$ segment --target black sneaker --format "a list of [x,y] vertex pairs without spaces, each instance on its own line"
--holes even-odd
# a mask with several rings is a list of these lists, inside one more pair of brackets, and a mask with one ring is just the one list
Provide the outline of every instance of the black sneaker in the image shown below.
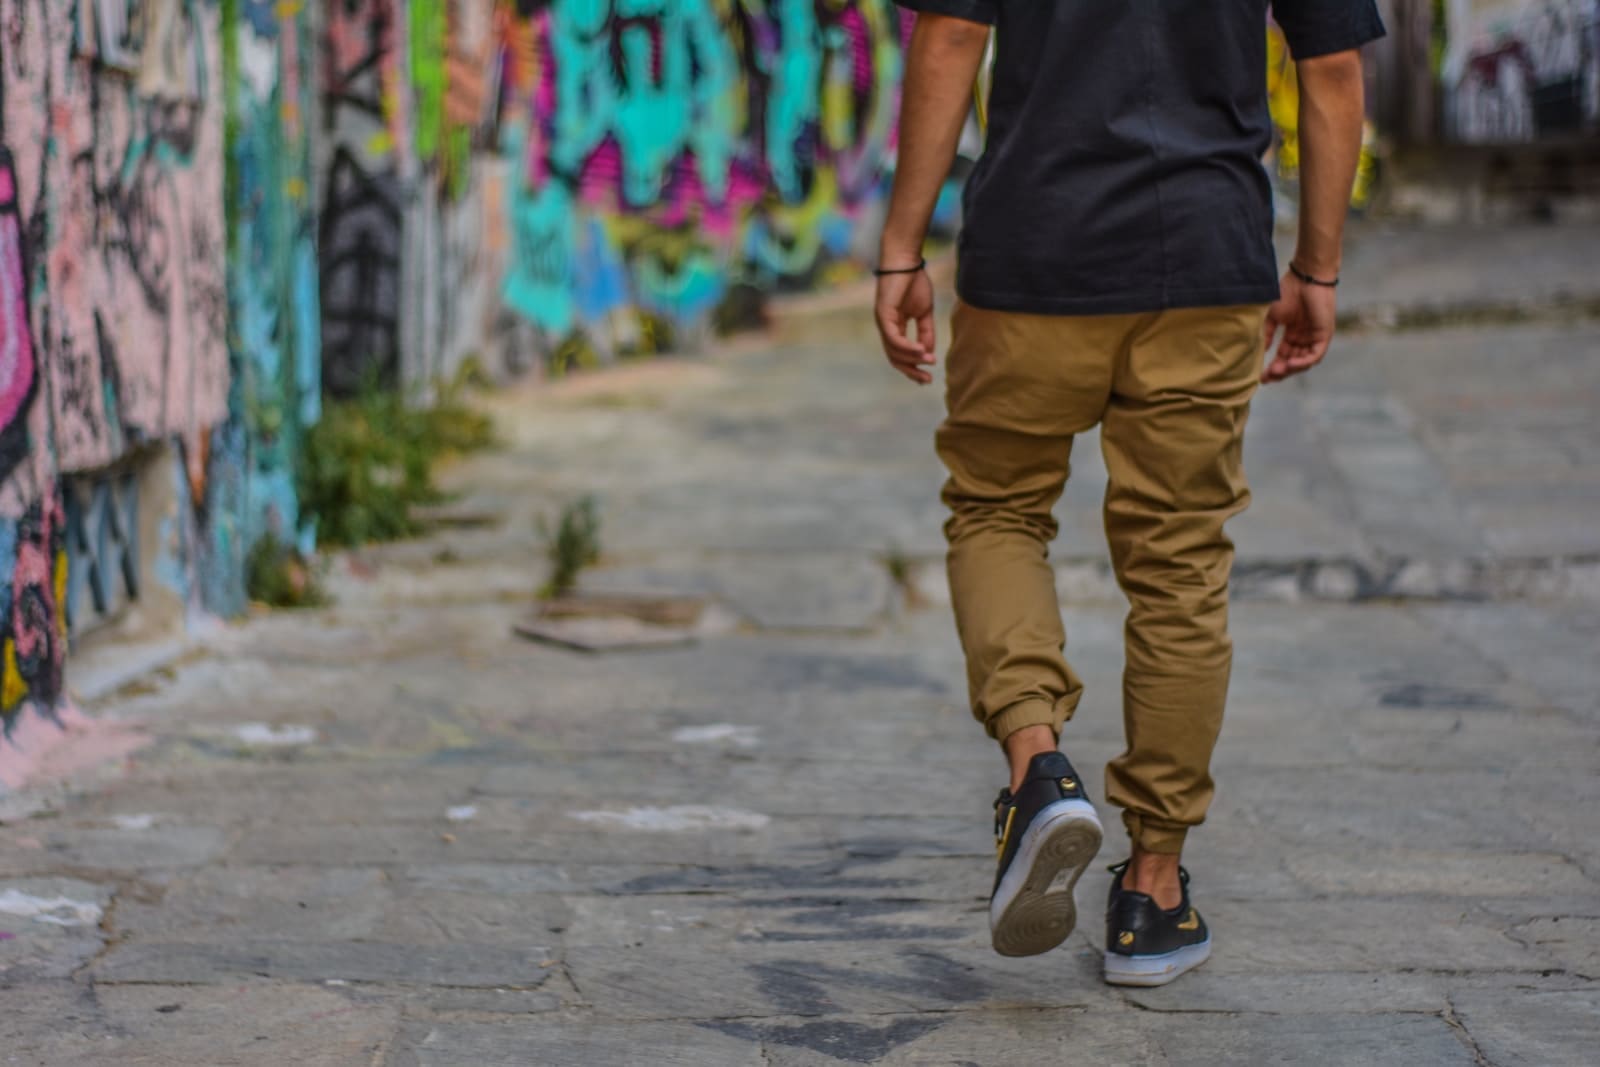
[[1104,975],[1107,984],[1139,986],[1162,986],[1207,961],[1212,948],[1208,927],[1190,901],[1188,870],[1180,868],[1182,899],[1176,909],[1164,910],[1148,895],[1121,888],[1128,865],[1126,861],[1110,868],[1116,875],[1109,894]]
[[[1075,927],[1076,913],[1072,889],[1101,846],[1102,829],[1092,804],[1085,798],[1080,780],[1063,753],[1041,753],[1031,760],[1024,783],[1015,795],[1004,789],[995,803],[998,868],[990,906],[990,921],[994,950],[1005,956],[1027,956],[1045,952],[1061,944]],[[1051,887],[1065,871],[1065,886],[1052,891]]]

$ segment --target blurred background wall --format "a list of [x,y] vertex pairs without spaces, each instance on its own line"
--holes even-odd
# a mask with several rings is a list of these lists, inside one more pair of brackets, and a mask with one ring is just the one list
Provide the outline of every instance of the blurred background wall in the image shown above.
[[749,316],[763,291],[811,284],[872,249],[871,213],[881,200],[892,155],[906,19],[888,0],[573,0],[492,4],[447,0],[367,0],[329,8],[321,70],[324,110],[319,145],[324,383],[336,393],[449,375],[471,355],[493,373],[515,373],[537,358],[582,362],[672,347]]
[[[759,323],[768,296],[858,276],[871,257],[894,158],[899,86],[910,19],[884,0],[227,0],[0,0],[0,714],[9,733],[26,704],[48,714],[61,701],[67,645],[97,630],[169,634],[196,611],[229,614],[245,607],[244,559],[266,533],[310,550],[316,531],[302,519],[295,478],[303,441],[324,400],[386,389],[420,397],[469,368],[492,381],[700,345],[709,335]],[[1404,183],[1400,160],[1474,151],[1471,179],[1580,187],[1600,119],[1600,0],[1385,0],[1391,36],[1370,53],[1371,120],[1358,206]],[[1297,153],[1293,67],[1269,23],[1269,79],[1279,136],[1271,163],[1290,214]],[[956,228],[960,167],[938,211],[942,235]]]

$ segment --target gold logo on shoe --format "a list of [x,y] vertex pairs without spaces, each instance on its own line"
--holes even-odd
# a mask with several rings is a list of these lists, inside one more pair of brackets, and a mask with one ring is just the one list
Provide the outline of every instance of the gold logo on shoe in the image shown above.
[[1120,946],[1127,947],[1133,945],[1135,934],[1131,931],[1123,931],[1118,936],[1118,942]]
[[1190,931],[1198,929],[1199,925],[1199,919],[1196,911],[1191,907],[1185,920],[1177,925],[1177,929],[1181,930]]
[[996,854],[998,860],[1003,853],[1016,812],[1016,808],[1013,807],[1008,810],[1003,830],[996,838]]
[[1060,788],[1065,791],[1070,791],[1076,787],[1075,781],[1069,777],[1064,777],[1059,780]]

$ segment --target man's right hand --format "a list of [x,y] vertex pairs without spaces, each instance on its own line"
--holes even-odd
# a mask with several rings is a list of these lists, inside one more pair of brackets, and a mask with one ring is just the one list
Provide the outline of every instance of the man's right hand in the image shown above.
[[[885,355],[893,368],[917,384],[929,384],[933,377],[923,368],[935,362],[934,294],[932,284],[925,269],[911,273],[884,274],[878,280],[875,304],[875,318]],[[915,338],[907,337],[907,327],[914,323]]]
[[[1270,357],[1264,368],[1261,379],[1263,383],[1277,382],[1310,369],[1323,359],[1331,343],[1335,331],[1336,303],[1335,290],[1331,287],[1304,283],[1292,272],[1286,272],[1281,281],[1279,299],[1269,306],[1264,325],[1264,346]],[[1275,355],[1271,347],[1281,331]]]

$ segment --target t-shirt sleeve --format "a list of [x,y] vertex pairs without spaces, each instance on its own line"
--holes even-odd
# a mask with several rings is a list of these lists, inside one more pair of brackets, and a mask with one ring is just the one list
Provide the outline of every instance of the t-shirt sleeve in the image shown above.
[[1273,16],[1282,29],[1292,57],[1298,61],[1352,49],[1384,36],[1386,31],[1374,0],[1272,0]]
[[998,5],[996,0],[894,0],[900,6],[914,11],[949,16],[986,25],[995,25],[998,15]]

